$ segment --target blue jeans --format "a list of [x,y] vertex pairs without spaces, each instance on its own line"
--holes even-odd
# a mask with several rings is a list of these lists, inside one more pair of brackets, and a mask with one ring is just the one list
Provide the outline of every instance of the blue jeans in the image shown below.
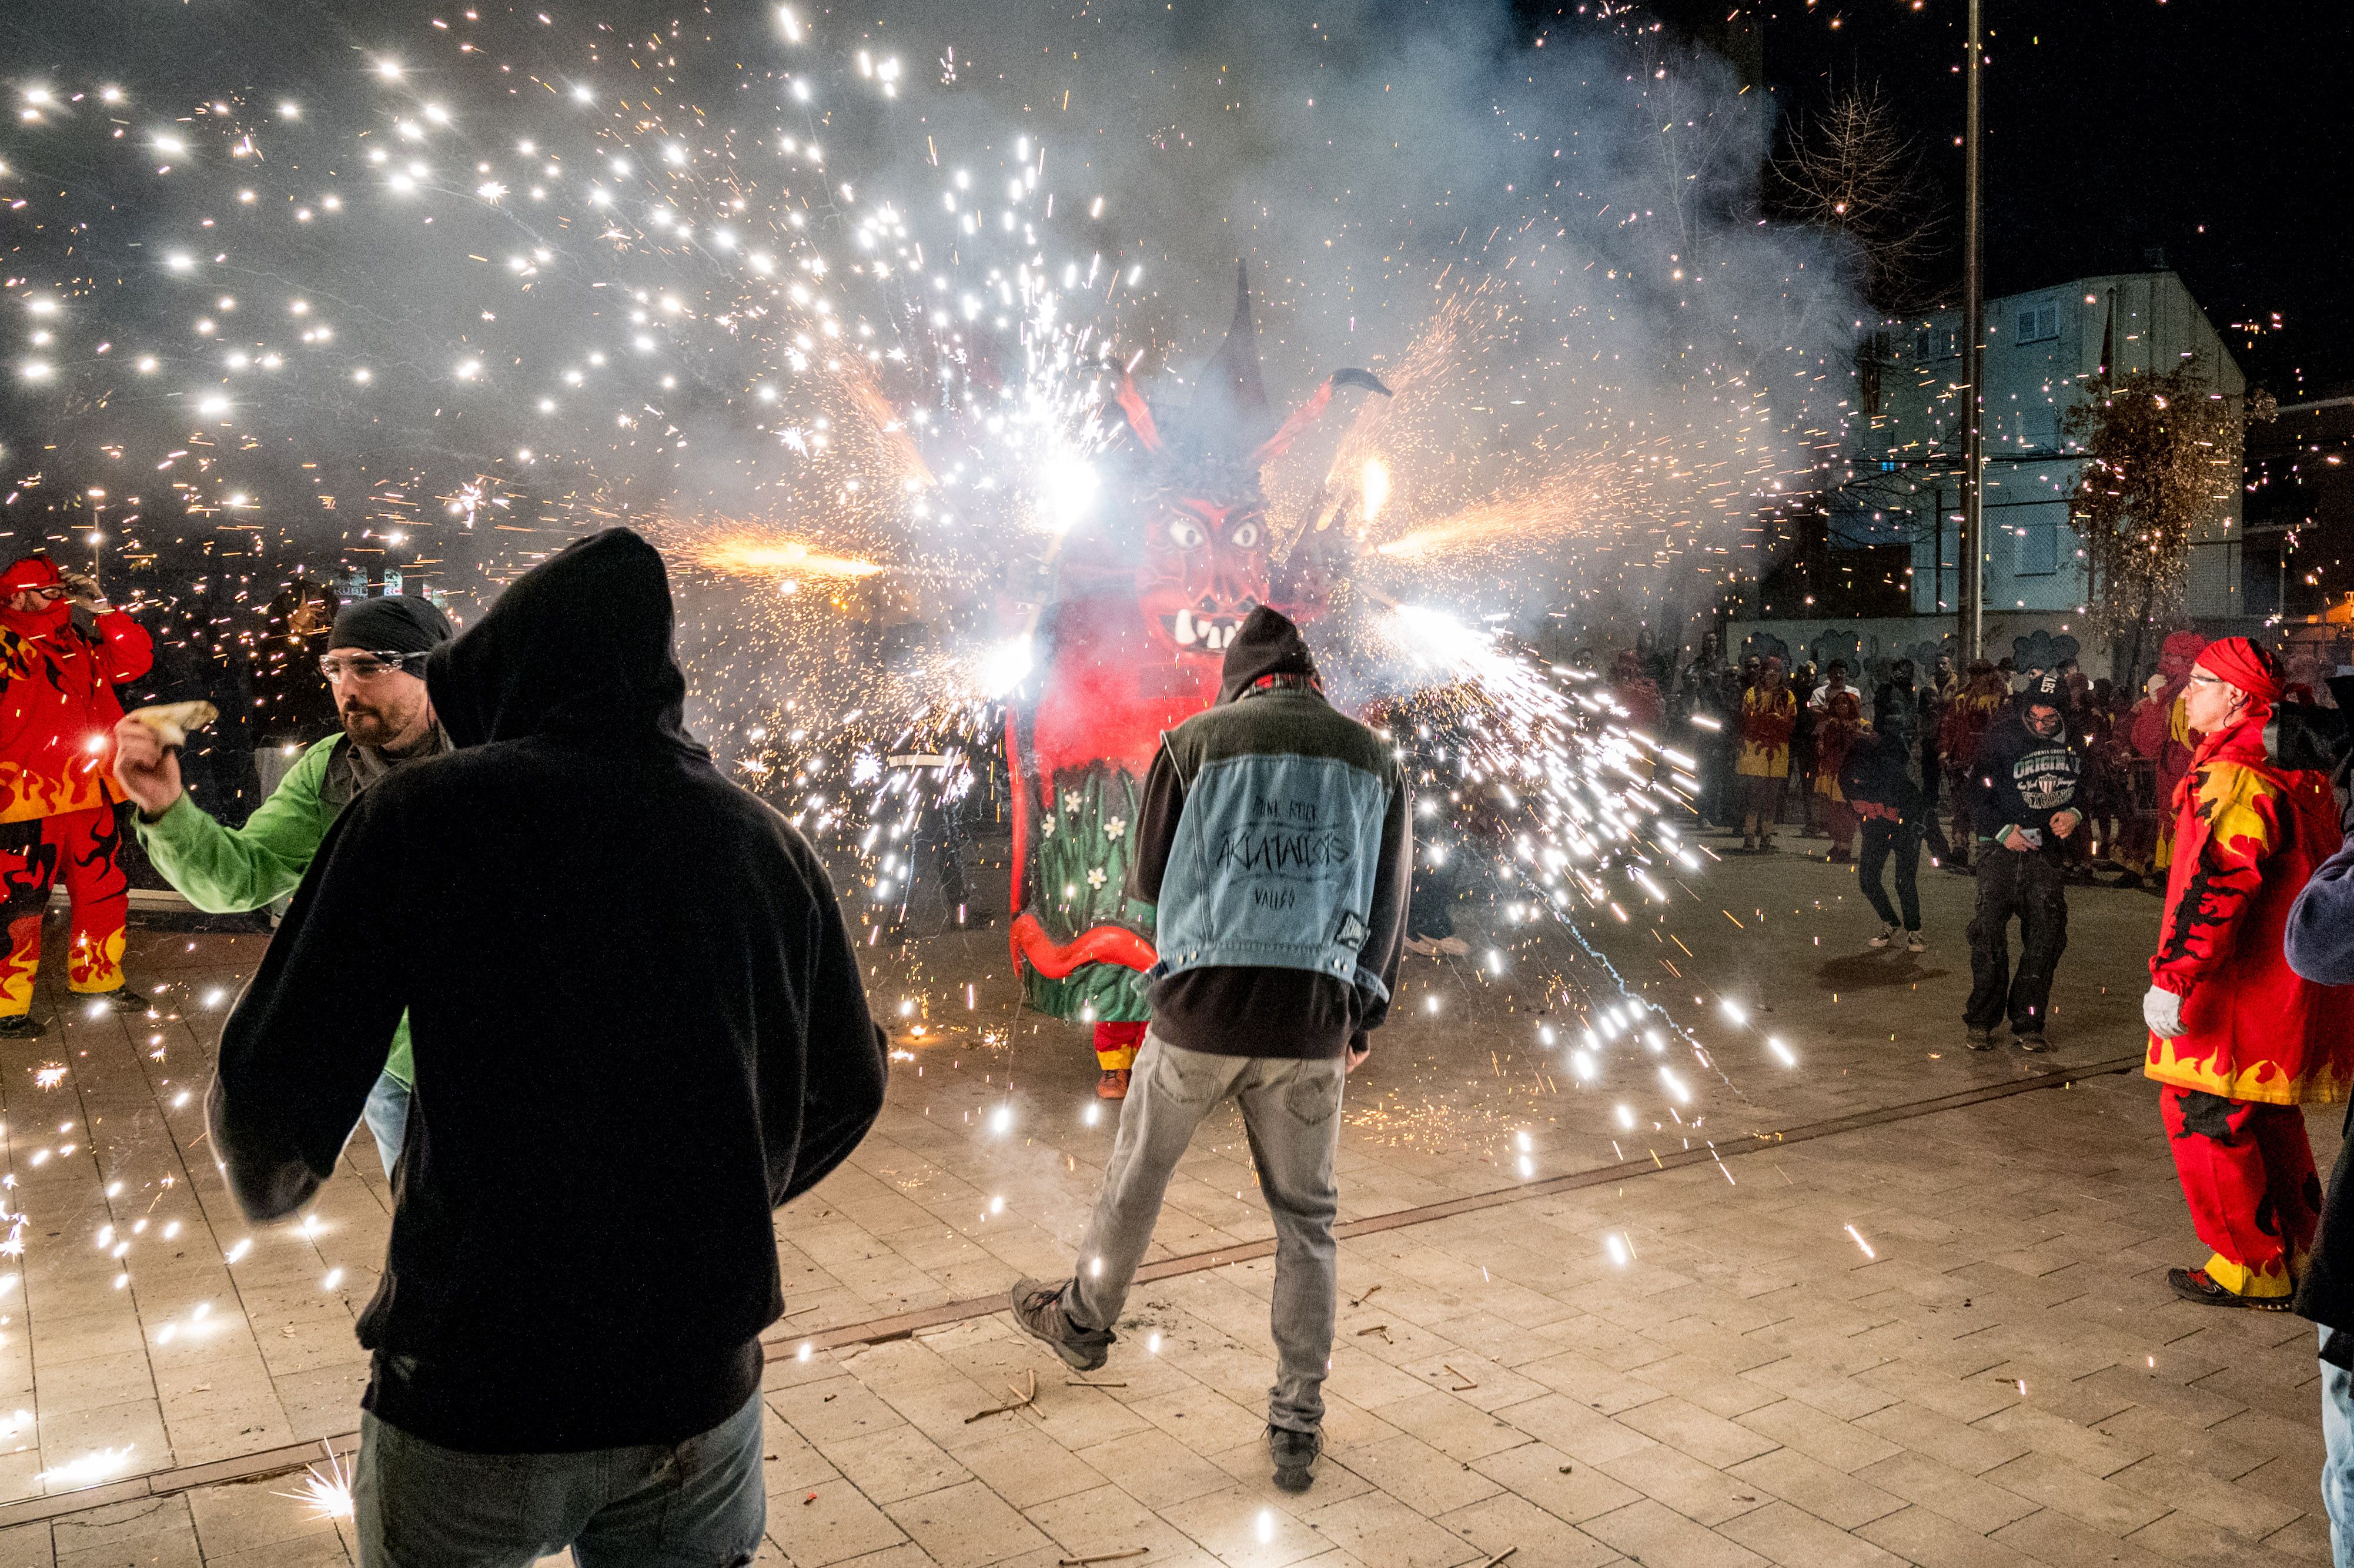
[[1278,1237],[1270,1324],[1278,1361],[1278,1383],[1269,1390],[1268,1425],[1301,1433],[1317,1431],[1325,1412],[1320,1389],[1329,1367],[1337,1311],[1337,1251],[1332,1228],[1339,1201],[1333,1174],[1345,1072],[1343,1061],[1217,1055],[1179,1047],[1149,1031],[1136,1062],[1099,1200],[1062,1305],[1080,1327],[1110,1327],[1119,1319],[1133,1278],[1151,1239],[1169,1181],[1202,1119],[1227,1098],[1235,1101]]
[[381,1074],[363,1107],[362,1118],[377,1145],[386,1177],[390,1179],[404,1140],[412,1089],[387,1072]]
[[[2321,1490],[2330,1525],[2334,1568],[2354,1568],[2354,1373],[2323,1361],[2318,1367],[2321,1374],[2322,1426],[2325,1442],[2325,1458],[2321,1475]],[[2324,1326],[2319,1332],[2326,1343],[2334,1330]]]
[[353,1490],[362,1568],[522,1568],[569,1547],[578,1568],[738,1568],[752,1562],[765,1531],[766,1507],[762,1464],[762,1399],[757,1394],[721,1425],[678,1444],[554,1454],[476,1454],[450,1449],[415,1437],[366,1412]]

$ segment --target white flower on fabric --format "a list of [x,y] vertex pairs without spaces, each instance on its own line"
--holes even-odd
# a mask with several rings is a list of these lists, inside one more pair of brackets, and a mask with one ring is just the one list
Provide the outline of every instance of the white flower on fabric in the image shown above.
[[1101,867],[1090,869],[1087,874],[1087,880],[1091,889],[1100,889],[1107,882],[1107,874]]
[[1058,821],[1051,814],[1042,820],[1040,824],[1042,835],[1046,838],[1054,837]]
[[1079,791],[1065,791],[1063,799],[1065,810],[1076,814],[1083,803],[1083,797]]
[[1105,836],[1109,840],[1118,841],[1124,836],[1126,825],[1123,818],[1115,817],[1108,820],[1104,826]]

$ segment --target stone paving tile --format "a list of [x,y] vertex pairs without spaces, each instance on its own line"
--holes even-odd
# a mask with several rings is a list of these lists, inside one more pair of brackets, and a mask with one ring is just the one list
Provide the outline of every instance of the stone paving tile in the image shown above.
[[[2311,1328],[2173,1301],[2161,1273],[2194,1249],[2146,1082],[2116,1076],[1498,1207],[1344,1243],[1326,1459],[1304,1497],[1273,1489],[1261,1436],[1271,1269],[1265,1261],[1159,1281],[1134,1292],[1102,1388],[1081,1388],[996,1316],[849,1353],[773,1361],[766,1375],[771,1563],[1045,1565],[1063,1554],[1150,1544],[1152,1564],[1457,1568],[1516,1545],[1515,1564],[1914,1563],[1928,1568],[2318,1559],[2317,1430]],[[137,934],[137,960],[169,988],[154,1022],[58,1012],[47,1039],[0,1044],[6,1160],[38,1239],[5,1270],[26,1320],[0,1332],[0,1405],[34,1412],[0,1493],[129,1441],[132,1471],[237,1453],[239,1439],[349,1431],[365,1364],[349,1329],[382,1252],[382,1173],[349,1156],[308,1224],[243,1227],[198,1141],[214,1011],[199,999],[251,966],[260,942]],[[901,1072],[876,1138],[778,1224],[792,1336],[826,1324],[1002,1287],[1014,1268],[1066,1266],[1112,1133],[1084,1092],[1092,1069],[1049,1024],[992,1046],[966,1034]],[[1725,936],[1684,927],[1698,986],[1771,1008],[1808,1060],[1797,1075],[1718,1049],[1740,1091],[1692,1107],[1726,1146],[1750,1131],[2014,1078],[2054,1065],[1958,1052],[1946,1022],[1964,982],[1953,955],[1885,973],[1828,948],[1856,915],[1840,873],[1785,860],[1724,870]],[[1508,984],[1420,959],[1402,982],[1402,1022],[1352,1086],[1341,1160],[1344,1212],[1356,1215],[1505,1185],[1522,1134],[1543,1175],[1684,1146],[1663,1110],[1619,1151],[1611,1094],[1553,1090],[1511,1056],[1529,1036]],[[0,1567],[129,1561],[295,1565],[345,1561],[347,1543],[263,1480],[0,1528]],[[2062,1063],[2131,1051],[2133,972],[2156,906],[2137,895],[2088,894],[2057,993]],[[1268,1234],[1237,1124],[1214,1117],[1181,1170],[1159,1243],[1168,1253]],[[1678,1003],[1640,929],[1594,935]],[[1967,882],[1932,878],[1932,927],[1958,931]],[[967,1422],[1033,1374],[1035,1409]],[[2310,1118],[2319,1159],[2335,1155],[2335,1118]],[[877,997],[922,989],[878,968]],[[32,1086],[47,1061],[70,1068],[57,1089]],[[998,1106],[1017,1115],[1015,1136],[989,1130]],[[1426,993],[1453,1012],[1416,1022]]]

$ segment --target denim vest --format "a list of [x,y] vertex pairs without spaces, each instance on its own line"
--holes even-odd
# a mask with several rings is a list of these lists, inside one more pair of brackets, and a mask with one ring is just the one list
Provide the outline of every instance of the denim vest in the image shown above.
[[1158,961],[1150,980],[1208,966],[1298,968],[1331,974],[1373,997],[1387,1000],[1387,986],[1357,962],[1368,928],[1390,788],[1383,778],[1334,758],[1254,752],[1207,762],[1189,782],[1159,899]]

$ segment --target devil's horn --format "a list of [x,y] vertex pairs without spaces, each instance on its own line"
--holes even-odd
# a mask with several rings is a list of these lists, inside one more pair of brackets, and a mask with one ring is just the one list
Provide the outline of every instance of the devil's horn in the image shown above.
[[1163,444],[1151,411],[1130,376],[1123,375],[1110,407],[1145,450],[1152,452],[1160,452]]
[[1255,453],[1255,461],[1262,465],[1286,451],[1300,434],[1316,423],[1327,410],[1336,387],[1352,387],[1365,389],[1386,397],[1393,396],[1392,390],[1370,372],[1356,368],[1344,368],[1331,376],[1281,426]]

